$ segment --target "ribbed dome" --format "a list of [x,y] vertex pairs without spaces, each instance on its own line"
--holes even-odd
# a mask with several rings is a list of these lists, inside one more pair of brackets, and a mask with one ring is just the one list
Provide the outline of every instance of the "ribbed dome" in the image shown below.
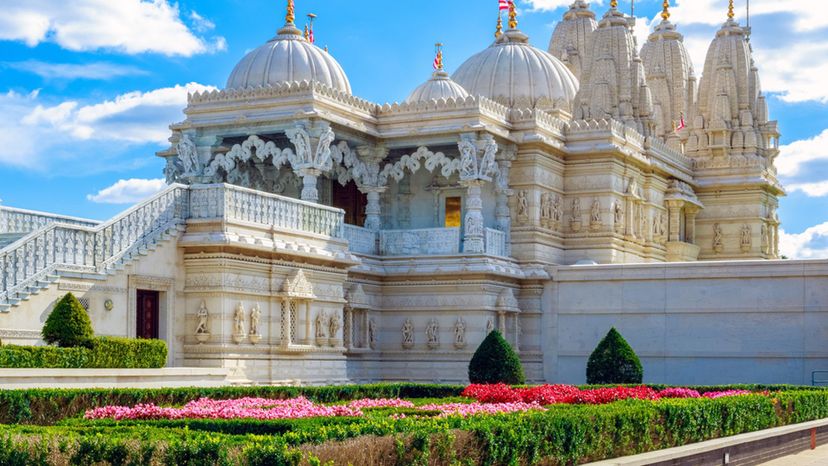
[[270,41],[246,55],[235,67],[227,82],[226,89],[239,89],[271,85],[287,82],[316,81],[349,94],[351,89],[348,79],[339,63],[329,54],[309,42],[302,36],[302,32],[292,24],[287,24]]
[[470,95],[464,88],[452,80],[444,70],[439,70],[434,72],[430,79],[415,89],[406,100],[406,103],[427,102],[427,101],[452,98],[457,99],[464,99]]
[[513,29],[505,32],[490,47],[468,59],[453,75],[454,81],[463,87],[472,95],[490,98],[510,107],[517,105],[533,105],[543,102],[551,103],[562,100],[571,105],[579,87],[578,80],[562,62],[550,54],[529,45],[527,36],[518,30]]

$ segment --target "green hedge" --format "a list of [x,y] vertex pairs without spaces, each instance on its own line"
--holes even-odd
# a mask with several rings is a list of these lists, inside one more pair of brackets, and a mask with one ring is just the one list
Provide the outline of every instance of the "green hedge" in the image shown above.
[[51,459],[61,458],[70,464],[268,464],[275,465],[320,464],[345,457],[356,465],[365,463],[353,444],[335,442],[366,436],[374,436],[394,440],[388,443],[372,437],[370,449],[376,449],[393,464],[473,464],[497,465],[518,464],[576,464],[677,446],[700,441],[828,417],[828,390],[800,391],[779,392],[773,396],[754,395],[713,399],[669,399],[657,401],[628,400],[600,406],[580,405],[553,406],[548,411],[465,418],[415,418],[389,419],[387,415],[357,418],[308,419],[292,421],[263,422],[209,420],[124,422],[75,420],[63,426],[8,426],[5,439],[0,435],[0,464],[50,464]]
[[87,347],[19,346],[8,345],[0,347],[0,368],[160,368],[165,366],[167,357],[167,347],[165,341],[108,337],[99,337],[88,340]]

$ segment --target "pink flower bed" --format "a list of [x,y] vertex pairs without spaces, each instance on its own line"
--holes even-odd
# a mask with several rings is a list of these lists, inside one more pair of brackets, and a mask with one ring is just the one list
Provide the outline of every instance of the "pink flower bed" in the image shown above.
[[355,409],[372,408],[414,408],[414,404],[410,401],[398,399],[363,399],[351,401],[347,406]]
[[418,408],[419,410],[430,411],[440,411],[440,417],[445,417],[455,415],[465,417],[482,414],[490,415],[507,413],[520,412],[531,410],[546,411],[546,409],[535,403],[512,402],[510,403],[481,403],[477,402],[468,404],[464,403],[435,404],[425,405]]
[[565,385],[544,385],[526,388],[515,388],[505,384],[477,385],[473,384],[468,386],[460,396],[474,399],[481,403],[535,403],[540,405],[561,404],[603,404],[627,399],[656,400],[664,398],[718,398],[724,396],[738,396],[752,393],[745,390],[732,390],[720,392],[709,392],[702,395],[696,390],[684,388],[670,388],[660,391],[645,386],[633,387],[618,387],[591,389],[583,390],[573,386]]

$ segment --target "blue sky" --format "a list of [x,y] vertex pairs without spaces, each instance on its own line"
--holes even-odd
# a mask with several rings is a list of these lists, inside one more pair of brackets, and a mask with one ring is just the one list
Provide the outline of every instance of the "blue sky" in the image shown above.
[[[163,164],[153,153],[165,147],[169,123],[182,120],[187,91],[222,86],[236,62],[248,51],[267,41],[284,21],[284,0],[71,0],[4,0],[0,28],[0,197],[5,205],[104,219],[126,208],[133,201],[159,188]],[[790,191],[780,210],[784,231],[782,252],[795,257],[828,257],[828,87],[822,84],[828,73],[828,19],[812,12],[807,2],[788,0],[755,0],[751,3],[754,51],[773,118],[781,122],[783,152],[778,161],[780,176]],[[316,31],[317,45],[328,46],[348,74],[355,94],[378,103],[399,101],[430,75],[435,41],[445,42],[446,66],[451,72],[466,58],[490,44],[497,13],[496,0],[394,1],[297,0],[297,16],[317,13]],[[682,0],[674,3],[672,20],[678,24],[700,74],[707,46],[725,17],[727,0]],[[546,49],[552,30],[571,0],[519,0],[520,26],[535,46]],[[637,35],[643,39],[661,7],[661,0],[636,1]],[[607,2],[591,2],[599,17],[607,9]],[[744,0],[737,1],[739,20],[744,21]],[[620,7],[629,12],[629,1],[620,1]]]

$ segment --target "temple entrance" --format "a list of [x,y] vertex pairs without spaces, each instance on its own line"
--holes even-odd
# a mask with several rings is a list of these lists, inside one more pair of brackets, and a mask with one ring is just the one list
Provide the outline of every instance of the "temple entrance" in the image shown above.
[[160,293],[158,291],[138,290],[136,292],[137,299],[136,312],[137,319],[136,326],[136,338],[159,339],[159,315],[160,311],[159,302]]
[[363,226],[365,221],[365,210],[367,202],[367,196],[358,190],[357,186],[352,180],[343,186],[338,182],[334,180],[332,192],[332,203],[333,207],[340,208],[345,211],[345,223],[358,226]]

